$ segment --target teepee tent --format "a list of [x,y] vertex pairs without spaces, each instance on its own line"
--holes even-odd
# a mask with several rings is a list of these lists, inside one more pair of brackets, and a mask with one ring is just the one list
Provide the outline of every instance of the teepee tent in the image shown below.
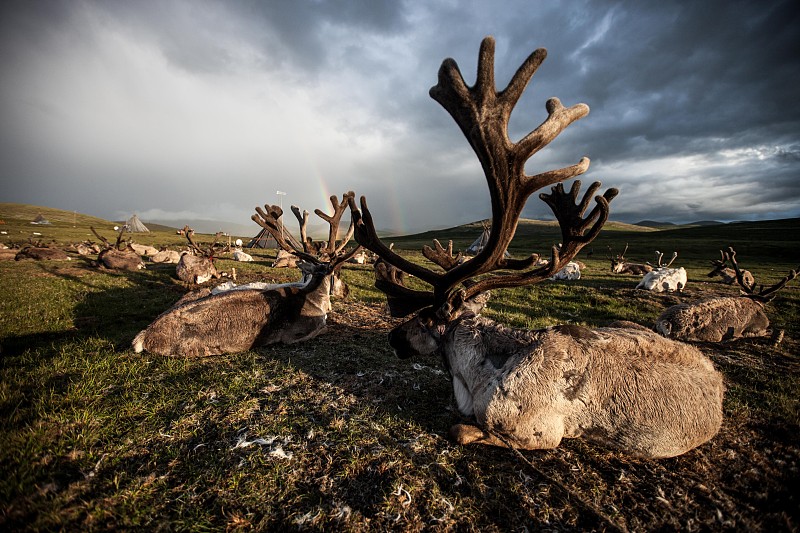
[[32,224],[43,225],[47,225],[51,222],[45,218],[42,214],[38,214],[36,218],[30,223]]
[[274,238],[267,230],[262,228],[263,229],[244,246],[250,248],[278,248],[277,243]]
[[[487,222],[483,222],[483,231],[479,237],[466,249],[465,253],[469,255],[476,255],[481,252],[488,242],[490,234],[491,227]],[[504,257],[511,257],[507,250],[504,253]]]
[[135,213],[126,223],[127,231],[132,232],[142,233],[150,231],[141,221]]

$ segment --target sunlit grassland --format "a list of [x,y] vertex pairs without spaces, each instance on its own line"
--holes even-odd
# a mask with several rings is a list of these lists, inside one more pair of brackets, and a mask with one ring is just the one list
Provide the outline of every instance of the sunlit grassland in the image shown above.
[[[383,313],[383,296],[374,289],[371,266],[346,265],[342,274],[352,291],[346,301],[335,301],[328,333],[299,345],[267,347],[227,356],[190,360],[132,353],[131,338],[188,290],[174,275],[174,266],[153,266],[136,274],[100,271],[75,254],[70,262],[0,262],[0,418],[0,467],[0,526],[7,530],[230,529],[518,529],[599,530],[608,526],[585,502],[631,530],[671,529],[784,529],[799,522],[796,480],[798,475],[800,284],[789,285],[767,309],[774,327],[786,330],[785,342],[774,347],[767,338],[700,347],[726,375],[725,426],[713,441],[679,458],[656,462],[630,458],[574,438],[552,451],[524,452],[537,472],[506,450],[454,446],[446,437],[448,426],[459,419],[450,406],[450,385],[437,360],[396,360],[386,342],[387,329],[396,322]],[[532,329],[567,322],[596,328],[621,319],[648,325],[667,306],[712,295],[735,295],[738,290],[705,277],[720,247],[735,244],[741,262],[762,283],[773,283],[799,264],[796,230],[761,234],[751,243],[741,232],[725,233],[700,233],[607,231],[594,244],[582,280],[497,291],[485,314],[506,324]],[[636,278],[609,273],[605,243],[620,251],[628,242],[630,258],[651,261],[654,249],[681,248],[676,265],[687,267],[690,283],[683,295],[635,291]],[[239,280],[290,281],[300,277],[296,270],[269,268],[274,250],[256,250],[254,263],[236,263],[225,257],[216,260],[222,271],[236,268]],[[511,248],[515,255],[545,252],[559,237],[551,230],[522,232]],[[418,238],[396,240],[396,247],[422,264]],[[163,244],[183,244],[165,231]],[[573,491],[565,495],[554,480]]]

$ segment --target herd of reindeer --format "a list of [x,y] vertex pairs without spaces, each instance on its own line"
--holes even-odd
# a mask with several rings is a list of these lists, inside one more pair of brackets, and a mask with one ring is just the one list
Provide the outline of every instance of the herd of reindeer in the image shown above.
[[[547,119],[516,143],[507,138],[511,112],[546,55],[544,48],[534,51],[518,69],[505,89],[497,91],[494,78],[494,40],[489,36],[481,43],[476,84],[468,87],[454,59],[445,59],[430,94],[455,120],[480,161],[487,180],[491,204],[491,231],[485,247],[469,259],[436,241],[421,250],[428,263],[412,262],[381,240],[364,196],[357,205],[354,192],[331,198],[334,213],[314,212],[330,224],[328,240],[316,242],[305,234],[309,214],[291,207],[300,224],[300,240],[284,231],[281,207],[266,205],[251,218],[274,237],[282,253],[278,260],[296,262],[303,276],[300,282],[274,285],[226,283],[189,292],[133,339],[133,349],[168,356],[192,357],[236,353],[258,346],[306,341],[324,331],[332,297],[347,294],[339,273],[346,261],[364,261],[367,250],[373,255],[376,287],[386,295],[390,315],[409,318],[389,333],[388,342],[399,358],[440,356],[451,377],[454,397],[463,421],[450,428],[451,438],[460,444],[477,443],[526,449],[544,449],[558,446],[562,438],[583,437],[639,457],[664,458],[680,455],[711,439],[721,429],[724,378],[694,342],[719,342],[768,334],[769,321],[763,307],[798,273],[793,271],[771,287],[758,286],[750,272],[739,268],[733,248],[723,250],[711,273],[742,287],[741,295],[676,305],[665,310],[652,327],[621,321],[602,328],[562,325],[536,330],[510,328],[480,315],[494,290],[535,284],[556,277],[599,232],[609,217],[610,204],[619,192],[612,188],[596,195],[602,184],[594,182],[582,196],[579,179],[567,190],[561,183],[587,172],[590,160],[585,157],[574,165],[530,176],[523,170],[529,158],[590,110],[584,103],[565,108],[556,97],[546,101]],[[547,186],[551,190],[538,195],[552,210],[560,226],[561,240],[545,259],[536,254],[519,259],[506,254],[528,197]],[[638,289],[681,292],[687,283],[686,270],[663,263],[663,253],[657,252],[656,264],[637,264],[626,261],[623,253],[610,257],[612,272],[642,276]],[[188,227],[183,230],[192,251],[175,257],[177,277],[193,284],[224,276],[214,268],[215,243],[205,248],[196,244]],[[142,269],[141,256],[118,238],[114,244],[95,233],[105,246],[98,249],[98,263],[108,268]],[[346,235],[339,237],[340,220],[348,209],[352,220]],[[430,289],[422,290],[407,286],[406,276],[414,276]],[[347,249],[352,237],[358,246]]]

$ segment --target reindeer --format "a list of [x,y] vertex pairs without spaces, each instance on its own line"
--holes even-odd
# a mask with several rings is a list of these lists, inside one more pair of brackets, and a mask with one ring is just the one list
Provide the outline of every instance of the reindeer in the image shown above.
[[624,274],[630,274],[640,276],[642,276],[653,270],[652,266],[648,264],[642,264],[629,262],[625,259],[624,255],[628,248],[627,242],[625,248],[621,254],[617,254],[616,257],[611,257],[611,247],[608,248],[609,254],[608,254],[611,264],[611,270],[613,273]]
[[216,234],[214,240],[211,245],[206,248],[202,248],[193,240],[194,230],[187,225],[180,231],[187,239],[191,253],[181,255],[176,267],[176,274],[179,279],[187,283],[194,284],[202,284],[212,279],[218,279],[228,274],[217,271],[214,263],[214,257],[219,243],[218,241],[220,233]]
[[[726,266],[727,260],[724,250],[720,250],[721,259],[711,261],[713,267],[712,271],[708,273],[708,277],[718,276],[722,278],[722,283],[728,284],[730,285],[737,282],[737,276],[735,270]],[[753,276],[748,270],[742,270],[743,284],[750,286],[754,286],[755,281]]]
[[762,286],[757,290],[753,276],[746,270],[740,270],[736,261],[734,248],[730,247],[723,254],[723,261],[731,261],[735,278],[742,289],[742,294],[738,296],[709,298],[697,302],[680,304],[667,308],[657,319],[654,327],[655,331],[667,337],[684,341],[701,342],[723,342],[745,337],[762,337],[768,334],[769,320],[764,310],[764,305],[775,298],[777,292],[798,275],[798,270],[791,270],[785,277],[775,284],[766,288]]
[[106,238],[98,234],[94,228],[90,227],[91,231],[102,241],[104,247],[99,253],[95,265],[104,267],[108,269],[115,270],[137,271],[146,268],[140,256],[130,248],[129,241],[123,239],[124,227],[120,229],[115,243],[111,244]]
[[129,245],[138,255],[143,256],[151,257],[157,254],[159,250],[153,246],[148,245],[144,245],[132,242],[130,242]]
[[[548,118],[532,132],[514,144],[507,137],[509,115],[547,51],[539,48],[528,57],[502,92],[494,87],[494,40],[489,36],[481,43],[476,86],[467,87],[454,60],[446,59],[439,70],[439,81],[429,94],[453,116],[481,162],[488,183],[492,209],[492,230],[486,247],[474,259],[451,267],[448,259],[437,263],[443,271],[416,264],[393,252],[380,241],[364,196],[359,210],[351,201],[356,240],[394,268],[415,276],[433,288],[427,291],[410,289],[397,282],[399,275],[379,276],[376,286],[387,294],[390,309],[395,317],[414,312],[413,317],[391,331],[388,341],[399,357],[441,355],[450,373],[458,411],[471,421],[453,426],[450,436],[461,444],[476,443],[532,449],[556,448],[563,437],[584,437],[638,456],[657,458],[677,456],[709,440],[718,432],[722,419],[723,380],[710,361],[694,347],[664,338],[649,330],[618,328],[589,329],[568,324],[534,331],[509,328],[479,316],[491,290],[538,283],[552,276],[597,236],[608,217],[609,203],[619,192],[614,188],[594,197],[596,204],[587,217],[583,216],[600,184],[596,181],[578,202],[579,180],[566,192],[561,182],[586,172],[590,163],[587,157],[573,166],[529,176],[524,171],[526,161],[572,123],[590,111],[584,103],[565,108],[556,97],[547,101]],[[521,259],[503,257],[515,233],[525,201],[534,191],[553,184],[550,194],[539,194],[556,215],[562,234],[562,247],[554,246],[547,266],[535,267],[537,254]]]
[[642,280],[637,284],[636,288],[658,292],[671,291],[682,292],[687,282],[687,273],[683,267],[675,268],[669,268],[677,256],[677,252],[673,252],[673,255],[669,263],[663,266],[662,262],[664,253],[656,250],[657,262],[657,266],[643,276]]
[[158,252],[150,257],[150,261],[154,263],[158,263],[177,264],[180,262],[181,255],[189,252],[179,252],[174,250],[170,250],[163,246]]
[[[342,216],[347,209],[350,199],[355,197],[355,192],[350,191],[344,194],[341,203],[334,194],[329,199],[333,208],[333,215],[328,215],[319,209],[315,209],[315,214],[329,224],[328,241],[315,241],[307,235],[307,229],[309,214],[306,210],[301,212],[298,206],[292,205],[291,209],[298,222],[300,230],[300,240],[295,239],[292,235],[286,232],[283,223],[279,220],[283,210],[278,206],[271,206],[265,205],[267,212],[259,211],[260,219],[254,216],[253,219],[273,235],[280,234],[281,238],[276,240],[280,249],[273,267],[282,266],[291,266],[296,259],[299,252],[316,257],[325,262],[341,253],[353,235],[353,228],[352,221],[343,239],[339,239],[340,224]],[[345,298],[349,292],[349,288],[341,279],[339,274],[342,264],[331,273],[331,294],[336,297]]]
[[29,243],[14,254],[13,258],[17,261],[24,260],[35,260],[70,261],[71,259],[64,250],[57,248],[51,248],[40,242],[32,242],[29,238]]
[[[332,274],[360,248],[345,253],[342,247],[334,247],[322,258],[297,250],[293,252],[303,260],[299,265],[303,275],[303,282],[273,285],[258,289],[238,288],[215,293],[207,288],[190,292],[136,336],[132,343],[135,353],[145,351],[168,356],[197,357],[242,352],[258,346],[280,343],[290,344],[310,339],[325,331],[326,315],[331,309],[330,301]],[[271,232],[281,247],[291,249],[291,245],[278,228],[278,220],[282,214],[280,207],[265,205],[266,211],[257,207],[252,219]],[[332,233],[334,245],[337,233]]]

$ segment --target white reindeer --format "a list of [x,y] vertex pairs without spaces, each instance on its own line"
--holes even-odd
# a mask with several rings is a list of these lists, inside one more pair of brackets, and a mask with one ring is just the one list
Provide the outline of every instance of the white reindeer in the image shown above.
[[644,275],[641,281],[637,284],[636,288],[657,292],[682,292],[687,282],[687,273],[683,267],[675,268],[670,268],[678,254],[675,251],[670,261],[667,265],[662,265],[663,253],[656,250],[657,260],[657,267]]

